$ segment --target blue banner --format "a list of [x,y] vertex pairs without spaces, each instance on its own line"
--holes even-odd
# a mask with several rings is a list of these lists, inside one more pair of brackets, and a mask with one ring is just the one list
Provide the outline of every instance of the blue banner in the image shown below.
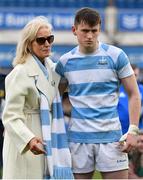
[[[73,24],[74,19],[74,15],[76,11],[76,9],[71,9],[69,10],[65,9],[61,9],[57,11],[56,9],[40,9],[40,7],[37,11],[37,9],[23,9],[25,8],[20,9],[14,8],[16,9],[0,9],[0,29],[20,29],[30,20],[36,16],[38,16],[42,15],[47,17],[49,21],[53,26],[54,30],[71,30],[71,28]],[[101,28],[103,32],[104,30],[104,23],[105,25],[104,18],[105,18],[104,11],[99,11],[102,21],[102,26]]]
[[[14,44],[0,44],[0,68],[8,68],[12,67],[12,62],[15,56],[16,49],[16,45]],[[67,52],[71,50],[74,46],[72,45],[53,45],[52,50],[52,54],[51,59],[56,62],[57,61],[58,61],[61,56],[62,55]]]
[[[0,44],[0,67],[7,68],[8,68],[12,66],[12,62],[15,55],[16,47],[16,45],[12,44]],[[123,46],[119,47],[122,48],[128,56],[130,60],[131,63],[133,63],[137,64],[142,67],[143,67],[143,46]],[[75,47],[74,45],[53,45],[52,50],[52,57],[51,57],[54,61],[58,61],[58,60],[61,56],[62,55],[67,52],[71,50],[71,49]]]
[[131,32],[139,32],[143,31],[143,12],[141,10],[135,11],[137,10],[119,10],[118,13],[117,17],[117,21],[118,29],[116,30],[123,32],[123,31],[126,32],[124,31]]
[[15,55],[15,52],[16,46],[12,44],[0,44],[0,68],[8,68],[12,67],[12,61]]
[[143,46],[121,46],[121,47],[125,52],[128,56],[131,63],[134,64],[138,65],[139,67],[143,68]]

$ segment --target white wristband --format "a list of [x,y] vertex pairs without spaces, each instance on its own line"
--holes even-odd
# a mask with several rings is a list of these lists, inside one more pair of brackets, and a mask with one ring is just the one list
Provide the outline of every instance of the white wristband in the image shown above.
[[129,127],[128,132],[127,133],[131,134],[138,135],[139,131],[139,128],[135,125],[131,124]]

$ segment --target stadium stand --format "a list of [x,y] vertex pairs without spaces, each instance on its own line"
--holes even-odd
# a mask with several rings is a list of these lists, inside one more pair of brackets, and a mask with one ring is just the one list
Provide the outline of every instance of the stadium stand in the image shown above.
[[143,0],[115,0],[114,3],[117,8],[126,8],[126,9],[130,8],[134,9],[139,8],[143,8]]
[[59,8],[77,8],[85,6],[99,8],[105,8],[109,5],[113,5],[118,8],[123,9],[127,8],[126,9],[130,8],[134,9],[139,8],[143,8],[143,0],[77,0],[79,1],[75,0],[0,0],[0,7],[42,7]]
[[104,8],[108,6],[108,0],[78,0],[60,0],[1,0],[0,3],[0,7],[42,7],[59,8],[77,8],[85,6],[92,7],[100,8]]
[[[20,29],[25,22],[31,18],[36,15],[47,15],[53,26],[55,37],[54,46],[64,46],[64,50],[67,45],[70,46],[76,44],[76,40],[72,34],[71,30],[72,22],[72,18],[77,8],[84,7],[89,7],[96,8],[101,14],[103,19],[102,24],[103,26],[100,38],[101,41],[108,43],[115,44],[119,46],[128,46],[129,48],[135,46],[134,52],[138,51],[138,56],[132,53],[133,61],[136,59],[143,59],[143,53],[139,50],[143,45],[143,39],[141,38],[143,35],[143,0],[0,0],[0,50],[0,60],[10,59],[8,52],[5,59],[3,58],[8,50],[6,49],[11,49],[11,45],[14,49],[20,34]],[[133,52],[132,50],[128,51]]]

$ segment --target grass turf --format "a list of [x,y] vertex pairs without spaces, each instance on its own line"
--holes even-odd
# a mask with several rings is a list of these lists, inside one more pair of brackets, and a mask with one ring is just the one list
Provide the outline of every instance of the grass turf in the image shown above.
[[93,178],[91,179],[102,179],[100,172],[96,171],[94,174]]

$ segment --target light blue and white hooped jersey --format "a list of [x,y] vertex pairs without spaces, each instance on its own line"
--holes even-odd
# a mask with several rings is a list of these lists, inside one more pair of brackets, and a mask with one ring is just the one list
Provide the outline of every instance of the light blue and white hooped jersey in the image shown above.
[[73,142],[86,143],[103,143],[114,142],[119,140],[121,136],[121,127],[118,115],[117,108],[119,92],[120,79],[133,75],[133,71],[129,62],[127,55],[119,48],[107,44],[99,43],[99,47],[96,52],[90,55],[85,55],[80,53],[78,46],[62,56],[60,60],[57,65],[56,70],[60,75],[68,80],[69,84],[69,95],[70,101],[72,105],[71,120],[69,127],[69,141]]

